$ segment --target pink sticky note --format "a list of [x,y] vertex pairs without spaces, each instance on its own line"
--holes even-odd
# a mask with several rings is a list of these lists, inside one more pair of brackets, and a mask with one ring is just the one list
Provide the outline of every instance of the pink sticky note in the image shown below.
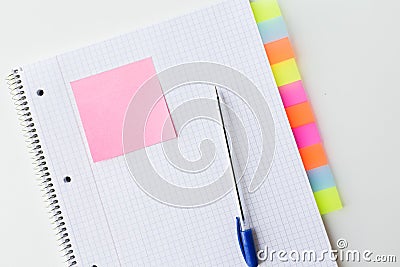
[[310,123],[305,125],[297,127],[292,129],[298,148],[302,148],[308,146],[316,144],[321,142],[320,136],[317,127],[315,123]]
[[[133,124],[129,126],[134,128],[128,130],[138,139],[132,141],[133,145],[124,148],[122,138],[125,114],[132,99],[144,82],[156,74],[154,66],[151,58],[147,58],[142,60],[129,64],[79,80],[71,82],[71,85],[92,157],[94,162],[105,160],[151,145],[165,141],[177,137],[160,84],[158,83],[150,87],[148,91],[140,93],[141,101],[146,102],[148,98],[154,98],[155,95],[159,101],[155,104],[155,108],[148,114],[139,110],[140,116],[147,116],[147,121],[146,130],[135,128]],[[146,140],[145,144],[142,140]]]
[[304,89],[301,80],[285,85],[279,87],[279,91],[285,108],[297,104],[307,101],[307,97]]

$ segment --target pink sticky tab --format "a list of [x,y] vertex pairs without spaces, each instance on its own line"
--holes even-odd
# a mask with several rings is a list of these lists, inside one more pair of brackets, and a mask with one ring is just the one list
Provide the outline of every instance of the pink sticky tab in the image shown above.
[[295,139],[299,149],[300,148],[301,148],[316,144],[321,142],[320,136],[317,127],[315,123],[310,123],[305,125],[298,127],[292,129],[294,134]]
[[[136,137],[138,141],[132,141],[133,145],[124,148],[122,140],[125,114],[132,99],[144,82],[150,78],[155,76],[156,72],[151,58],[148,58],[132,63],[76,81],[71,82],[71,85],[92,157],[94,162],[100,161],[123,155],[124,151],[126,153],[177,137],[159,82],[148,90],[140,95],[145,103],[147,99],[157,97],[159,100],[150,114],[146,114],[139,109],[137,113],[147,117],[146,132],[142,129],[129,129]],[[146,140],[145,144],[142,140]]]
[[301,80],[285,85],[279,87],[279,91],[285,108],[297,104],[307,101],[307,97],[304,89]]

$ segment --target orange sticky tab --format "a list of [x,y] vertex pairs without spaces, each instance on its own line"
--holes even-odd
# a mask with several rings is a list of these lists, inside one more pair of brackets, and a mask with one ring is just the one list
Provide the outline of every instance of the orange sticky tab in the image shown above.
[[270,43],[264,44],[264,47],[268,57],[270,64],[275,64],[286,60],[295,57],[293,50],[290,43],[289,39],[287,37]]
[[326,155],[324,151],[323,147],[321,143],[320,143],[318,144],[317,144],[299,149],[302,160],[306,170],[310,170],[328,164]]
[[312,110],[312,109],[308,101],[306,102],[305,102],[288,107],[285,109],[289,120],[289,122],[292,128],[294,128],[310,123],[314,122],[315,120]]

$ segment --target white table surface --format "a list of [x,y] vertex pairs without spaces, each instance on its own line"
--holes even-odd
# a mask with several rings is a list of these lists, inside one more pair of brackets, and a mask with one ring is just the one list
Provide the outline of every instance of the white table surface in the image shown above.
[[[329,214],[323,217],[330,239],[334,244],[338,238],[346,238],[351,249],[369,249],[378,254],[396,254],[400,263],[399,226],[400,151],[400,34],[400,2],[396,0],[337,0],[333,1],[307,0],[279,0],[287,23],[305,86],[314,108],[330,162],[345,206],[343,210]],[[12,67],[31,62],[98,41],[205,6],[218,0],[198,1],[194,0],[112,1],[87,0],[53,1],[49,0],[39,1],[20,0],[2,2],[0,12],[0,76],[4,78]],[[35,180],[13,105],[4,83],[2,83],[0,93],[0,112],[2,149],[0,155],[1,173],[0,196],[0,266],[65,266],[59,255],[57,246],[40,192]],[[361,266],[354,263],[340,263],[340,266]]]

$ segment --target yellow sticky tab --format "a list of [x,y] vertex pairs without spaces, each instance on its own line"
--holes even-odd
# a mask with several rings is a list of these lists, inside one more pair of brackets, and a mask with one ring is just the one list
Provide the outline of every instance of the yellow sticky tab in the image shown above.
[[342,208],[342,204],[336,187],[332,187],[325,189],[313,193],[318,207],[321,214],[326,214],[336,210],[338,210]]
[[257,0],[259,1],[250,2],[251,7],[257,23],[261,22],[277,17],[281,16],[281,12],[278,4],[276,0]]
[[271,66],[277,85],[280,86],[288,84],[296,81],[301,80],[301,78],[295,59],[294,60],[293,58],[288,60],[280,62],[281,63],[274,64]]

